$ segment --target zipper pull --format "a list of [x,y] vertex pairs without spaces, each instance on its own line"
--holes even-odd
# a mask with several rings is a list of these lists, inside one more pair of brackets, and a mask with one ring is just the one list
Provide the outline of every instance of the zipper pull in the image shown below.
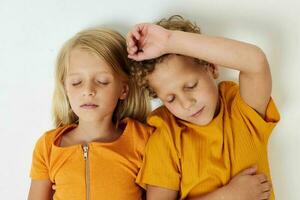
[[88,158],[88,146],[89,145],[85,144],[83,146],[83,152],[84,160],[87,160]]

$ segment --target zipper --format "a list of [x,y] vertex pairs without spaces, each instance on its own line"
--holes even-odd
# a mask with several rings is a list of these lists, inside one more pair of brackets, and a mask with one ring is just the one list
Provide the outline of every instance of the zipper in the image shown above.
[[86,200],[90,200],[90,178],[89,163],[88,152],[89,148],[88,144],[84,144],[83,147],[83,157],[85,161],[85,173],[86,189]]

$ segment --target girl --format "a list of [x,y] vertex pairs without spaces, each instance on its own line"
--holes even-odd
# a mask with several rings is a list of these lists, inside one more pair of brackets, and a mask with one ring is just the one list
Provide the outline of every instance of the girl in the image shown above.
[[55,86],[53,102],[53,115],[56,128],[47,132],[38,140],[34,149],[31,172],[31,185],[29,193],[29,200],[58,199],[70,199],[74,200],[93,199],[133,199],[142,199],[142,191],[139,186],[135,184],[135,179],[141,164],[145,144],[149,136],[150,129],[138,121],[144,121],[150,107],[148,95],[140,90],[129,76],[129,64],[127,59],[125,39],[115,31],[104,29],[89,29],[79,33],[65,43],[58,56],[55,77]]

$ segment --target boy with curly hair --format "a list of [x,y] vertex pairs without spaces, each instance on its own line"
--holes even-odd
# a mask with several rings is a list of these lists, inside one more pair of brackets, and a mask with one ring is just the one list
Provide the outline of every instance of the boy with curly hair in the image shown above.
[[[271,189],[271,179],[268,161],[267,144],[272,130],[279,120],[279,114],[271,96],[271,75],[267,59],[261,49],[256,46],[246,43],[224,38],[207,36],[200,33],[200,29],[195,25],[179,16],[173,16],[168,19],[164,19],[156,24],[137,24],[127,36],[127,50],[130,58],[142,62],[132,68],[132,72],[142,86],[148,89],[152,95],[161,99],[164,105],[152,112],[148,118],[148,123],[157,129],[148,142],[143,165],[137,179],[138,183],[147,188],[147,199],[174,199],[178,198],[203,199],[269,199],[274,200],[274,194]],[[223,66],[239,71],[239,84],[229,81],[224,81],[218,84],[214,80],[218,78],[218,66]],[[244,181],[249,184],[244,188],[237,189],[230,184]],[[223,193],[212,193],[221,187]],[[241,174],[246,176],[237,181],[237,177],[241,178]]]

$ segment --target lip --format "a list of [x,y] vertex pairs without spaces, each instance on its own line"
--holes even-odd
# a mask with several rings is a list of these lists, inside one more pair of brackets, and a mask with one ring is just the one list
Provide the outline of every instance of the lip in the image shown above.
[[205,107],[204,105],[202,108],[190,116],[193,117],[198,117],[200,114],[201,116],[201,114],[203,111]]
[[96,104],[90,103],[86,103],[84,104],[83,104],[79,107],[86,109],[93,109],[98,107],[98,105]]

